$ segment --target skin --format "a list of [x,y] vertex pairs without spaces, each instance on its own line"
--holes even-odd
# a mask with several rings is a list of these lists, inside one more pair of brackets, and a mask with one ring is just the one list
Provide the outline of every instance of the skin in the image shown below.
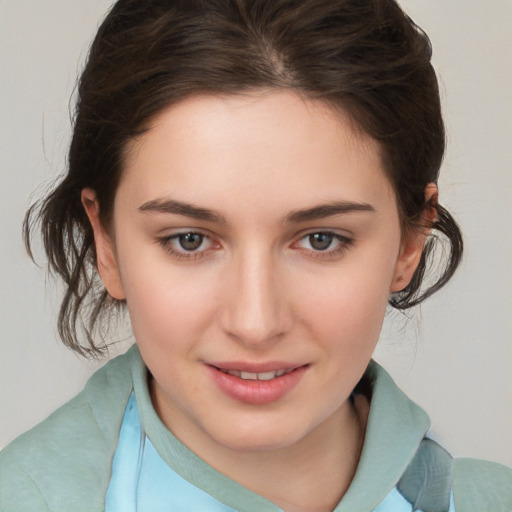
[[[247,96],[194,96],[165,110],[155,119],[149,131],[129,144],[124,173],[115,198],[112,226],[102,226],[94,190],[85,188],[81,198],[94,229],[99,271],[108,292],[117,299],[125,299],[141,354],[152,374],[151,393],[155,409],[166,426],[195,453],[223,473],[288,510],[332,510],[348,488],[354,474],[361,449],[368,406],[361,398],[355,404],[348,398],[371,358],[383,321],[389,293],[406,287],[418,263],[426,233],[421,231],[403,241],[394,191],[384,172],[377,143],[355,129],[345,116],[319,101],[303,98],[294,92],[259,91]],[[227,395],[213,382],[210,363],[216,362],[261,364],[276,361],[306,368],[297,384],[280,399],[264,404],[248,404]],[[200,247],[187,252],[180,243],[187,241],[181,234],[199,233]],[[210,211],[210,217],[191,212],[184,204]],[[332,243],[321,251],[313,233]],[[327,204],[331,209],[316,210],[316,219],[310,209]],[[433,185],[428,186],[427,197],[437,192]]]

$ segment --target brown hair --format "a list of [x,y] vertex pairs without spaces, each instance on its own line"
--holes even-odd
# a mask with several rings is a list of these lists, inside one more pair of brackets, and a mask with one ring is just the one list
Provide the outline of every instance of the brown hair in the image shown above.
[[[123,152],[129,140],[145,132],[154,116],[171,104],[196,93],[238,93],[261,87],[294,88],[309,97],[321,99],[347,112],[358,127],[380,143],[385,167],[396,194],[404,231],[418,229],[425,207],[432,206],[438,213],[419,266],[409,286],[389,297],[391,305],[402,310],[419,303],[450,280],[462,256],[462,238],[454,219],[437,201],[425,204],[425,185],[437,180],[446,144],[437,81],[430,62],[431,46],[427,36],[410,20],[393,0],[120,0],[115,4],[97,32],[78,86],[73,136],[69,152],[67,173],[58,186],[42,201],[30,208],[25,219],[24,234],[29,253],[31,232],[35,220],[39,220],[50,267],[67,285],[59,316],[59,333],[65,344],[82,354],[97,355],[106,346],[97,342],[95,327],[119,303],[109,296],[97,276],[93,233],[80,200],[81,190],[87,186],[96,190],[103,224],[108,225],[123,164]],[[437,280],[425,289],[421,286],[439,232],[449,241],[450,249],[437,273]],[[86,340],[80,342],[80,327]]]

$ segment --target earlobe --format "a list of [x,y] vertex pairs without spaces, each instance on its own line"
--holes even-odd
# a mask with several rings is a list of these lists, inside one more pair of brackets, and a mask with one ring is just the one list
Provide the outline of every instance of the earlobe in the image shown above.
[[428,235],[430,231],[430,226],[435,222],[437,214],[435,207],[437,203],[438,191],[437,187],[434,183],[430,183],[426,186],[425,193],[425,202],[426,206],[423,212],[421,226],[417,227],[414,232],[407,234],[404,238],[399,256],[396,264],[390,292],[397,292],[402,290],[409,284],[420,261],[424,246]]
[[426,237],[426,235],[418,233],[414,237],[404,241],[395,267],[395,271],[390,289],[390,292],[397,292],[403,290],[410,282],[419,263]]
[[125,295],[121,280],[113,242],[111,238],[100,221],[100,214],[99,205],[95,191],[89,188],[84,188],[81,194],[81,201],[93,230],[97,261],[98,272],[105,287],[110,295],[114,298],[120,300],[125,299]]

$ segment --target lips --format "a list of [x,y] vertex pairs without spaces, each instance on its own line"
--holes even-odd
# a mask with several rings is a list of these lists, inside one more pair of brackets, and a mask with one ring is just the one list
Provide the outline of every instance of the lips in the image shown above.
[[282,376],[295,370],[296,369],[287,369],[289,370],[282,369],[264,372],[252,372],[237,370],[227,370],[219,369],[223,372],[236,377],[240,378],[244,380],[257,380],[268,381],[278,377],[282,377]]
[[257,405],[269,404],[283,398],[296,387],[310,365],[302,365],[298,366],[280,363],[268,363],[264,365],[254,365],[243,363],[215,363],[206,365],[212,379],[219,389],[230,398],[243,403]]

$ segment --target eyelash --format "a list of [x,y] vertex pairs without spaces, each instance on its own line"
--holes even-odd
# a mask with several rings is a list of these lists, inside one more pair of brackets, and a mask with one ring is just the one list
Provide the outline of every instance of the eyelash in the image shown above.
[[199,232],[191,231],[177,233],[170,236],[159,238],[157,240],[160,245],[172,256],[180,260],[192,261],[204,257],[205,250],[200,251],[196,250],[195,251],[177,250],[173,248],[173,241],[178,241],[182,237],[189,235],[194,235],[202,238],[200,247],[202,246],[205,240],[212,240],[209,236]]
[[310,252],[310,256],[315,257],[313,258],[327,259],[341,255],[350,248],[354,241],[353,239],[335,232],[326,230],[328,231],[315,231],[307,233],[300,238],[299,241],[294,243],[293,246],[315,235],[322,235],[332,237],[332,241],[338,241],[338,246],[333,249],[320,250],[310,249],[305,249]]
[[[179,241],[180,238],[189,235],[193,235],[201,237],[201,243],[198,249],[202,246],[205,240],[209,240],[211,244],[214,244],[210,237],[203,233],[194,231],[178,232],[170,236],[158,238],[157,241],[171,256],[177,259],[187,261],[193,261],[204,257],[208,249],[187,251],[186,249],[176,250],[173,246],[173,241]],[[311,249],[303,249],[309,252],[311,257],[327,259],[334,257],[339,256],[349,249],[353,243],[353,239],[339,234],[332,231],[314,231],[302,235],[298,241],[293,243],[292,247],[309,238],[315,235],[322,235],[330,237],[338,242],[338,246],[334,249],[319,250]]]

